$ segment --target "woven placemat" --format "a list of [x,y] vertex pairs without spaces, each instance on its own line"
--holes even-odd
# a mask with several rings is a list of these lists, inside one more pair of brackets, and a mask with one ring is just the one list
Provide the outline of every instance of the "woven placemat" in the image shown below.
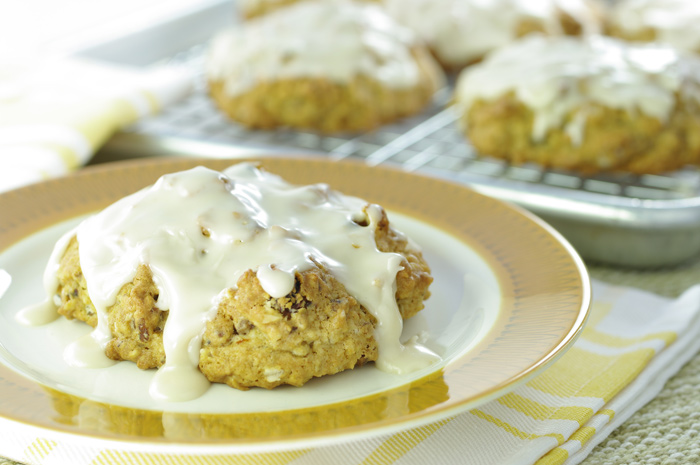
[[[668,383],[657,397],[635,414],[592,451],[582,464],[587,465],[670,465],[700,464],[700,353],[675,376]],[[686,289],[700,282],[700,256],[677,268],[641,271],[612,268],[590,264],[589,269],[592,277],[609,283],[634,287],[670,297],[676,297]],[[0,465],[21,465],[16,462],[0,458]]]
[[[658,396],[636,413],[593,450],[582,464],[589,465],[681,465],[700,464],[700,354],[698,354],[676,375],[670,379]],[[592,277],[615,284],[636,287],[670,297],[676,297],[686,289],[700,282],[700,256],[686,264],[670,270],[631,271],[590,265],[589,269]]]

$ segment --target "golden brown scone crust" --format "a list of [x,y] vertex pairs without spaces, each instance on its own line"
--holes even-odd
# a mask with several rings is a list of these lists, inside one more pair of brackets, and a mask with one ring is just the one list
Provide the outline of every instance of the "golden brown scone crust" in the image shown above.
[[61,304],[58,308],[58,313],[69,319],[77,319],[87,323],[93,327],[97,327],[97,315],[93,305],[88,295],[86,282],[81,269],[79,260],[77,239],[74,237],[70,241],[63,256],[60,261],[60,265],[57,273],[57,277],[59,284],[56,294],[60,297]]
[[532,141],[533,112],[518,100],[512,92],[491,101],[477,100],[462,117],[462,124],[470,141],[479,153],[508,160],[514,163],[534,162],[543,166],[575,170],[584,173],[593,173],[605,171],[622,171],[640,174],[673,171],[686,165],[700,163],[700,112],[696,105],[686,104],[678,98],[675,110],[667,122],[663,122],[639,112],[632,114],[624,110],[608,108],[597,104],[590,104],[582,143],[578,145],[573,144],[563,128],[566,123],[550,131],[543,141]]
[[240,389],[256,386],[271,388],[283,383],[300,386],[311,378],[350,369],[377,358],[377,348],[373,338],[375,319],[329,274],[318,268],[298,274],[295,281],[295,291],[289,296],[277,299],[271,298],[262,288],[253,271],[249,271],[238,281],[238,289],[229,293],[220,306],[216,317],[207,324],[200,356],[200,369],[210,381],[224,383]]
[[[354,368],[377,358],[377,345],[373,336],[376,320],[332,275],[320,266],[296,274],[294,291],[283,298],[272,298],[262,288],[253,271],[249,270],[238,281],[237,288],[222,299],[216,316],[207,323],[200,353],[199,368],[211,382],[225,383],[240,390],[255,386],[272,388],[282,384],[301,386],[310,379]],[[162,332],[167,320],[167,313],[157,308],[158,292],[148,267],[141,265],[134,280],[120,290],[115,304],[107,310],[112,339],[104,352],[112,359],[133,361],[141,369],[156,368],[164,365],[165,357],[162,342]],[[423,308],[423,300],[429,297],[430,270],[421,253],[410,248],[405,237],[391,229],[385,213],[378,225],[375,235],[378,249],[384,252],[395,252],[404,255],[403,269],[397,275],[397,301],[402,318],[409,318]],[[62,302],[58,312],[70,319],[80,319],[94,327],[98,323],[95,311],[87,293],[85,279],[80,270],[78,244],[74,237],[60,262],[58,292]]]
[[[162,341],[162,330],[167,319],[167,312],[160,311],[157,307],[157,299],[158,293],[149,268],[142,265],[138,269],[134,280],[123,287],[117,295],[116,303],[108,309],[109,325],[113,338],[107,345],[105,352],[108,357],[115,360],[129,360],[135,362],[139,368],[146,369],[160,366],[166,361]],[[58,274],[59,286],[57,292],[62,300],[57,312],[69,319],[77,319],[85,322],[94,328],[97,324],[97,314],[87,292],[87,285],[80,266],[78,244],[75,237],[70,242],[61,260]]]
[[[257,6],[244,7],[240,8],[242,16],[246,19],[250,19],[264,15],[276,10],[304,0],[275,0],[273,1],[260,1]],[[376,3],[382,0],[362,0],[360,1]]]
[[399,118],[414,114],[422,110],[430,101],[443,82],[442,70],[426,49],[414,48],[413,54],[420,71],[419,83],[416,87],[405,89],[392,89],[369,77],[358,75],[349,83],[337,83],[324,78],[303,78],[261,82],[247,92],[234,96],[227,95],[222,81],[209,81],[209,93],[218,107],[233,120],[251,129],[269,129],[284,127],[317,131],[323,133],[356,132],[367,131]]

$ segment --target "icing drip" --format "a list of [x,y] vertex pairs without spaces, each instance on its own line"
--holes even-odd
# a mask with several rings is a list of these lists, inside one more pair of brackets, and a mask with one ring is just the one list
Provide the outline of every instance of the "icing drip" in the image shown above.
[[562,33],[557,11],[564,11],[581,24],[586,33],[599,33],[599,25],[586,1],[580,0],[451,0],[385,0],[384,4],[389,14],[402,24],[412,29],[434,49],[441,61],[454,66],[459,66],[480,58],[485,54],[509,43],[516,39],[518,26],[525,20],[535,20],[542,23],[547,33],[556,34]]
[[[375,231],[381,216],[381,208],[370,204],[363,213],[366,202],[334,192],[325,185],[292,186],[277,176],[259,170],[250,164],[238,164],[221,173],[200,167],[188,171],[163,176],[151,187],[124,198],[81,223],[77,230],[81,265],[89,294],[98,315],[98,323],[89,340],[77,341],[66,354],[80,366],[100,366],[104,359],[85,354],[91,347],[101,350],[112,339],[106,310],[114,304],[119,290],[134,278],[138,265],[149,265],[159,293],[157,308],[170,311],[162,336],[167,362],[157,373],[151,386],[151,396],[171,400],[187,400],[201,395],[210,385],[197,368],[202,336],[207,322],[215,315],[219,301],[228,289],[235,289],[239,278],[248,270],[255,270],[264,290],[274,297],[282,297],[292,292],[295,274],[322,263],[378,321],[375,336],[379,349],[378,368],[389,372],[402,373],[425,367],[438,358],[415,341],[402,345],[399,341],[403,323],[395,300],[396,276],[404,259],[399,254],[379,252],[375,242]],[[55,271],[68,239],[76,232],[70,231],[58,244],[47,269],[47,291],[51,296],[56,290]]]
[[335,82],[347,83],[359,75],[370,77],[391,88],[409,88],[418,84],[419,71],[411,52],[415,36],[407,29],[399,26],[376,5],[356,4],[348,0],[303,2],[271,13],[218,35],[212,42],[207,63],[207,72],[211,80],[224,81],[227,93],[232,96],[245,92],[260,82],[299,78],[326,78]]
[[629,0],[617,2],[610,11],[610,21],[624,31],[632,34],[641,32],[649,28],[656,32],[656,40],[673,46],[683,50],[694,51],[700,51],[700,4],[697,0]]
[[537,35],[525,38],[489,56],[485,61],[464,71],[457,82],[456,100],[465,112],[477,99],[492,100],[511,92],[534,113],[532,136],[535,141],[542,140],[550,129],[563,126],[575,144],[582,141],[588,104],[594,103],[631,112],[637,111],[665,122],[676,105],[676,92],[684,98],[699,101],[700,81],[700,61],[681,55],[669,47],[653,45],[631,45],[612,39],[601,37],[578,39],[565,37],[549,38]]

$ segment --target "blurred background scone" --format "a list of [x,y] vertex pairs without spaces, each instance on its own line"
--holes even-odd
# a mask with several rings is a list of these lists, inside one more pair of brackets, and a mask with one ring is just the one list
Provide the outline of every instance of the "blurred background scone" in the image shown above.
[[400,23],[414,30],[430,47],[437,58],[446,69],[456,70],[480,60],[488,53],[532,32],[540,32],[553,35],[591,33],[600,32],[603,12],[601,4],[594,0],[494,0],[490,1],[476,0],[383,0],[387,12]]
[[480,153],[506,159],[516,163],[535,162],[545,166],[577,170],[587,173],[606,171],[626,171],[636,173],[657,173],[676,169],[700,161],[700,60],[693,56],[682,54],[667,46],[635,44],[598,36],[585,39],[533,35],[496,52],[481,63],[465,70],[459,78],[455,97],[468,138]]
[[[236,5],[241,14],[244,18],[248,19],[263,15],[280,8],[282,8],[305,0],[238,0]],[[383,0],[357,0],[356,1],[380,2]],[[326,0],[331,2],[336,0]]]
[[211,95],[219,107],[234,120],[247,127],[266,129],[281,127],[314,130],[324,133],[364,131],[401,117],[419,112],[431,99],[435,91],[443,85],[444,75],[428,50],[418,42],[411,31],[396,24],[379,7],[365,3],[317,0],[295,4],[247,22],[241,26],[223,33],[214,39],[208,59],[207,72]]
[[649,42],[654,41],[662,42],[683,50],[700,53],[700,2],[696,0],[620,0],[614,4],[609,13],[606,28],[607,32],[613,36],[628,40]]

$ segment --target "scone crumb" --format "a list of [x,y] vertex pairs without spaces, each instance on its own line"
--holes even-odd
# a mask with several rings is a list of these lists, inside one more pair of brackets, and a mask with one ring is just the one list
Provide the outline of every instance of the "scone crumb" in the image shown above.
[[285,371],[280,368],[276,367],[277,368],[266,368],[264,372],[265,377],[267,382],[274,383],[280,381]]

